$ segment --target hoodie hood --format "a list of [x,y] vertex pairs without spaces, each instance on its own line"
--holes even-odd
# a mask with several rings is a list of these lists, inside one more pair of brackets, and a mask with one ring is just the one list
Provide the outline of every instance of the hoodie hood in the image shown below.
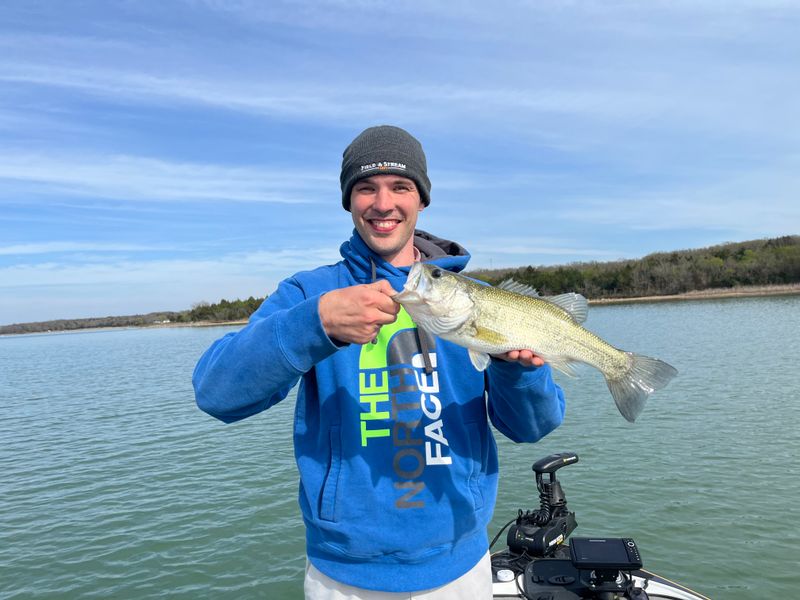
[[[348,269],[356,280],[360,283],[370,283],[378,279],[387,279],[397,291],[402,289],[411,266],[397,267],[389,263],[369,248],[354,228],[351,239],[340,246],[340,252]],[[421,230],[415,230],[414,237],[414,245],[419,251],[423,262],[431,262],[444,269],[455,272],[460,272],[465,268],[470,258],[470,254],[458,243],[438,237]]]

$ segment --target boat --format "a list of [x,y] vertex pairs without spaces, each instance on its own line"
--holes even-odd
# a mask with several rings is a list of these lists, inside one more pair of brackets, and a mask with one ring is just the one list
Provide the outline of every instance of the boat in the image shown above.
[[709,600],[706,596],[645,569],[636,542],[631,538],[598,536],[569,538],[577,526],[575,513],[569,510],[563,489],[556,476],[558,469],[578,462],[577,453],[563,452],[542,458],[533,464],[540,503],[538,510],[521,511],[499,531],[490,545],[490,550],[507,528],[506,548],[491,555],[494,599],[565,600],[597,599],[604,600]]

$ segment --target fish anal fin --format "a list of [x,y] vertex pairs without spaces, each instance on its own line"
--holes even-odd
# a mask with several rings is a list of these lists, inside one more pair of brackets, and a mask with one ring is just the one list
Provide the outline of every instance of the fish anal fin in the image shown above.
[[543,355],[539,355],[543,360],[553,368],[572,378],[578,377],[579,374],[576,367],[582,363],[565,357],[550,357]]

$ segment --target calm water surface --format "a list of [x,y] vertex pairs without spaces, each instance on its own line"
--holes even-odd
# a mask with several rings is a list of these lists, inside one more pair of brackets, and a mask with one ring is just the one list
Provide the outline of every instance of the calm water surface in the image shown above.
[[[302,598],[303,530],[296,502],[297,480],[291,444],[292,397],[267,412],[228,427],[196,410],[189,378],[198,356],[228,328],[125,330],[0,338],[0,598],[90,597],[139,598]],[[635,426],[618,415],[600,375],[589,369],[577,381],[559,377],[569,396],[565,425],[536,445],[516,445],[499,436],[501,475],[500,492],[491,535],[521,508],[535,508],[538,502],[530,465],[545,454],[569,450],[579,453],[581,462],[558,472],[572,509],[578,513],[579,533],[630,536],[637,540],[647,567],[716,598],[795,597],[800,559],[800,438],[798,357],[800,353],[800,296],[591,308],[587,326],[619,347],[665,358],[681,371],[669,388],[654,396]]]

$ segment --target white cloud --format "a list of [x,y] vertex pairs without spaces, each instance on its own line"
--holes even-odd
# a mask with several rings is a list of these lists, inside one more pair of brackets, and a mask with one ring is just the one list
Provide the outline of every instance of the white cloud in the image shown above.
[[[163,160],[137,156],[65,155],[14,152],[0,151],[0,185],[7,189],[6,197],[11,195],[8,190],[23,191],[31,189],[60,194],[66,193],[105,198],[127,200],[207,200],[252,202],[309,203],[326,194],[336,175],[265,167],[237,167]],[[22,188],[22,183],[34,188]]]
[[176,250],[174,248],[162,246],[153,246],[134,244],[95,243],[73,242],[40,242],[0,246],[0,256],[28,255],[62,253],[85,252],[131,252]]
[[223,298],[231,299],[265,295],[274,291],[280,281],[299,271],[335,262],[340,258],[337,247],[312,247],[228,254],[217,258],[201,259],[109,260],[70,264],[54,261],[0,267],[0,318],[0,324],[67,318],[76,318],[117,314],[133,314],[161,310],[184,310],[201,301],[215,302]]
[[399,120],[421,115],[422,110],[415,105],[401,100],[389,90],[364,94],[362,90],[340,88],[334,85],[299,83],[295,81],[274,80],[267,83],[250,82],[245,79],[200,78],[176,74],[159,74],[143,71],[129,71],[99,67],[84,68],[48,64],[0,62],[0,81],[18,85],[23,84],[68,89],[112,99],[127,104],[135,102],[157,104],[182,103],[199,105],[266,116],[280,116],[285,118],[344,119],[361,122],[364,118],[382,111],[387,105],[392,106]]
[[777,163],[731,175],[725,172],[724,177],[711,183],[689,187],[682,185],[671,188],[643,190],[641,194],[611,197],[579,197],[563,202],[568,208],[554,210],[556,217],[568,221],[592,223],[601,226],[621,226],[643,230],[698,229],[715,229],[741,232],[746,237],[772,236],[794,234],[800,230],[800,157],[790,157]]
[[574,246],[563,246],[563,240],[540,240],[510,239],[506,236],[494,237],[481,236],[479,241],[472,242],[468,240],[464,242],[470,252],[477,256],[484,255],[501,256],[524,256],[528,261],[537,256],[564,256],[581,257],[586,260],[616,259],[623,253],[619,250]]
[[[244,37],[217,51],[222,40],[211,39],[212,51],[197,52],[195,33],[189,26],[181,35],[147,38],[154,43],[136,44],[133,31],[120,29],[122,21],[115,21],[108,34],[122,37],[6,34],[0,40],[8,51],[0,63],[0,80],[13,90],[39,87],[94,96],[123,105],[186,106],[224,110],[272,119],[360,125],[381,118],[445,129],[469,119],[472,128],[512,130],[520,138],[549,139],[554,146],[586,147],[603,127],[602,141],[624,137],[625,132],[643,125],[655,133],[710,131],[795,139],[800,132],[792,111],[800,86],[793,72],[797,46],[778,36],[778,44],[769,36],[783,12],[799,13],[790,2],[660,2],[644,5],[634,2],[507,2],[503,11],[476,3],[454,12],[447,2],[420,3],[414,11],[420,26],[419,12],[439,18],[427,26],[441,36],[443,29],[460,33],[456,47],[450,39],[431,49],[404,48],[402,67],[396,77],[374,69],[383,60],[399,59],[384,49],[384,27],[401,41],[415,34],[388,17],[408,10],[404,5],[334,1],[322,2],[206,2],[208,9],[238,16]],[[310,50],[298,30],[351,26],[360,19],[382,28],[362,30],[354,40],[322,39]],[[281,37],[283,48],[269,35],[280,21],[297,27]],[[710,35],[718,29],[733,28],[729,38]],[[485,38],[503,35],[503,44]]]
[[190,259],[118,260],[108,259],[101,262],[86,262],[79,264],[65,263],[54,260],[32,264],[19,264],[0,268],[0,288],[41,287],[52,287],[78,285],[155,284],[195,281],[212,282],[217,278],[240,278],[244,280],[267,277],[287,277],[299,270],[315,268],[321,264],[335,262],[340,258],[337,247],[321,248],[302,248],[227,254],[218,258]]
[[431,81],[409,85],[332,80],[327,77],[316,83],[280,77],[258,82],[236,77],[226,79],[165,73],[160,69],[145,71],[105,68],[101,66],[79,67],[54,63],[0,62],[0,81],[18,85],[24,84],[68,89],[112,99],[127,104],[134,102],[155,103],[187,103],[266,116],[323,120],[342,119],[359,123],[390,113],[397,122],[420,121],[445,118],[449,121],[460,116],[484,112],[484,118],[493,121],[502,116],[544,113],[587,116],[616,121],[660,115],[674,108],[675,97],[666,95],[657,87],[643,87],[630,80],[630,76],[598,86],[589,80],[580,86],[558,85],[519,77],[510,85],[498,85],[493,81],[467,85]]

